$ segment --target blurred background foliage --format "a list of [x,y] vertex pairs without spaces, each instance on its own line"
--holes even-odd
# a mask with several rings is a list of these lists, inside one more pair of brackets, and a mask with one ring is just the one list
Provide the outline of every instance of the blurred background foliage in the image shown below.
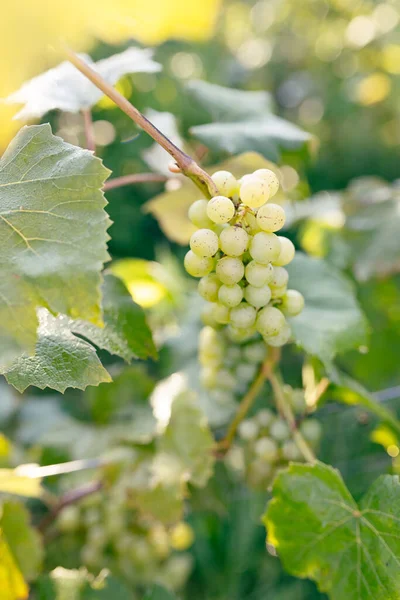
[[[296,153],[282,147],[278,162],[291,216],[287,235],[308,253],[325,258],[353,278],[359,300],[371,324],[370,343],[339,358],[342,368],[378,394],[378,398],[399,413],[400,297],[399,203],[400,125],[399,82],[400,68],[400,0],[327,0],[189,1],[179,0],[101,0],[57,2],[21,0],[6,5],[0,25],[0,94],[6,96],[28,79],[60,61],[60,54],[49,50],[61,36],[76,49],[89,51],[95,60],[110,56],[136,42],[155,45],[155,59],[163,65],[162,73],[125,76],[116,87],[140,109],[175,114],[163,124],[191,153],[201,157],[206,168],[232,158],[215,144],[206,153],[199,139],[188,131],[211,121],[209,112],[191,94],[192,79],[248,91],[267,90],[275,113],[310,133],[312,138]],[[116,376],[116,383],[83,393],[70,392],[63,396],[29,391],[24,404],[2,387],[1,424],[16,446],[4,445],[4,465],[12,465],[27,459],[47,464],[108,450],[122,432],[112,429],[113,418],[141,416],[131,441],[147,446],[149,440],[136,437],[142,424],[151,439],[152,422],[142,405],[158,380],[180,370],[194,374],[198,307],[192,300],[193,285],[183,274],[181,265],[188,229],[182,199],[189,204],[196,192],[177,178],[165,185],[157,183],[125,187],[108,192],[113,271],[124,279],[135,300],[147,310],[160,349],[160,361],[122,373],[120,363],[109,364]],[[283,573],[276,558],[265,552],[265,534],[259,518],[266,501],[265,493],[253,493],[218,465],[218,474],[204,490],[196,490],[187,518],[195,534],[194,544],[181,563],[170,566],[172,581],[162,580],[181,591],[182,598],[216,600],[304,600],[323,598],[309,582],[296,581]],[[319,457],[340,469],[352,493],[358,498],[379,473],[398,469],[399,440],[359,407],[346,407],[333,401],[351,401],[342,390],[327,391],[321,403],[320,416],[325,432]],[[165,173],[164,157],[154,159],[153,142],[107,99],[102,98],[93,111],[97,151],[115,177],[155,169]],[[53,113],[50,118],[54,132],[73,144],[85,145],[82,116]],[[20,123],[10,120],[15,108],[0,106],[0,142],[4,147]],[[301,385],[301,361],[296,350],[285,356],[284,370],[291,385]],[[66,566],[80,566],[70,559],[80,542],[73,539],[70,549],[59,546],[46,567],[53,568],[68,556]],[[48,582],[41,582],[35,598],[43,599]],[[224,422],[226,415],[217,414],[214,423]],[[59,432],[67,430],[69,435],[59,439]],[[139,524],[146,531],[149,523]]]

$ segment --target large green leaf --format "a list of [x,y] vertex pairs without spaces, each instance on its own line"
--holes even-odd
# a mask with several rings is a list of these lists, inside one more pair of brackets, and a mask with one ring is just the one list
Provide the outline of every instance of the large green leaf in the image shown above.
[[398,532],[400,517],[400,485],[398,476],[380,476],[357,505],[347,489],[338,471],[322,463],[312,465],[302,465],[294,464],[277,476],[273,488],[273,498],[269,505],[265,518],[269,540],[277,549],[286,569],[292,574],[303,578],[307,577],[316,581],[321,591],[327,592],[332,600],[394,600],[400,598],[400,538]]
[[8,501],[0,505],[0,528],[15,558],[18,565],[26,579],[30,580],[36,578],[40,571],[43,554],[43,550],[41,538],[37,532],[30,524],[30,516],[28,511],[22,504],[17,502]]
[[193,81],[188,84],[188,90],[190,94],[209,114],[214,122],[190,128],[191,133],[211,149],[236,154],[248,151],[255,151],[272,160],[277,161],[280,156],[281,150],[298,151],[306,148],[312,136],[291,123],[272,114],[270,96],[264,92],[245,92],[219,86],[202,81]]
[[299,290],[305,297],[305,307],[302,313],[290,320],[291,325],[295,339],[306,351],[324,361],[328,361],[337,354],[366,343],[367,333],[367,324],[356,299],[353,287],[347,278],[337,269],[323,260],[312,258],[298,252],[293,262],[287,267],[289,274],[289,284],[291,288]]
[[109,220],[104,208],[106,203],[101,188],[109,172],[92,153],[64,142],[60,138],[53,136],[49,124],[23,128],[13,140],[0,161],[0,345],[0,366],[8,363],[24,352],[33,353],[35,348],[37,323],[36,309],[43,306],[55,313],[62,313],[73,318],[81,318],[101,325],[100,289],[102,264],[108,259],[106,245]]
[[173,600],[176,598],[174,594],[162,587],[158,585],[155,585],[144,594],[143,600]]

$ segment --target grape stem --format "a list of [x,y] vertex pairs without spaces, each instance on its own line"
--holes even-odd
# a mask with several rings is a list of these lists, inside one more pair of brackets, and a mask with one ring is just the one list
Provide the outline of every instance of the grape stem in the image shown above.
[[164,182],[170,179],[166,176],[161,174],[149,173],[141,173],[137,174],[132,174],[124,176],[112,178],[105,183],[102,190],[106,191],[129,185],[138,183],[157,182]]
[[236,434],[238,427],[246,416],[262,387],[264,383],[270,376],[276,363],[279,359],[280,355],[279,351],[274,349],[267,357],[262,364],[259,373],[251,385],[248,391],[240,403],[238,409],[234,418],[230,424],[225,437],[217,443],[216,448],[217,451],[226,452],[230,447]]
[[274,394],[276,405],[278,411],[286,421],[291,431],[292,437],[302,455],[307,462],[312,463],[316,462],[316,457],[298,428],[296,420],[291,407],[283,391],[280,380],[272,369],[268,375],[268,379],[271,385]]
[[218,194],[217,188],[210,176],[196,163],[194,159],[181,150],[152,123],[134,106],[111,85],[107,82],[75,53],[68,48],[64,48],[70,62],[99,89],[114,102],[122,110],[140,127],[145,131],[163,148],[172,156],[182,173],[192,180],[207,198],[209,198]]

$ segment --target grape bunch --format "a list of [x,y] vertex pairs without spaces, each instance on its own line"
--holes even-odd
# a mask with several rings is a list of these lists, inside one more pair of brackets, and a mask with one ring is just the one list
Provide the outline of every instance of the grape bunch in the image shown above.
[[[267,408],[259,411],[254,416],[243,421],[238,427],[239,440],[237,444],[231,448],[225,459],[228,466],[243,474],[248,482],[252,487],[264,489],[270,485],[277,471],[286,466],[291,461],[302,462],[304,458],[292,438],[288,423],[272,410]],[[307,416],[303,390],[293,389],[289,386],[284,386],[284,393],[299,421],[299,430],[312,449],[317,449],[322,433],[321,425],[317,419]]]
[[270,169],[260,169],[249,175],[245,175],[239,182],[229,171],[218,171],[212,178],[221,194],[209,200],[197,200],[189,208],[189,218],[198,229],[190,238],[190,249],[185,256],[184,265],[189,274],[200,279],[198,286],[199,293],[207,302],[203,315],[204,322],[216,329],[226,325],[232,341],[243,341],[259,333],[267,345],[279,347],[290,341],[291,331],[285,316],[294,316],[300,313],[304,305],[304,298],[298,291],[288,289],[288,272],[284,267],[294,258],[295,250],[292,242],[287,237],[278,237],[275,232],[282,228],[285,222],[285,213],[280,205],[268,202],[278,191],[279,183],[275,174]]

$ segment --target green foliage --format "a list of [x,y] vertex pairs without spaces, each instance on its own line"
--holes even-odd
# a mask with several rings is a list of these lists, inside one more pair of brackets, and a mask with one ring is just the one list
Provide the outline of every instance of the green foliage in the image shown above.
[[143,600],[174,600],[174,595],[170,592],[164,588],[159,587],[161,586],[156,585],[150,590],[148,590],[143,598]]
[[398,590],[398,569],[400,550],[397,533],[398,507],[400,490],[398,476],[380,476],[357,505],[336,470],[321,463],[313,465],[293,465],[276,478],[273,488],[273,498],[269,505],[265,518],[270,543],[275,545],[288,571],[299,577],[308,577],[315,580],[322,591],[327,591],[333,600],[349,599],[360,600],[369,596],[378,599],[396,598]]

